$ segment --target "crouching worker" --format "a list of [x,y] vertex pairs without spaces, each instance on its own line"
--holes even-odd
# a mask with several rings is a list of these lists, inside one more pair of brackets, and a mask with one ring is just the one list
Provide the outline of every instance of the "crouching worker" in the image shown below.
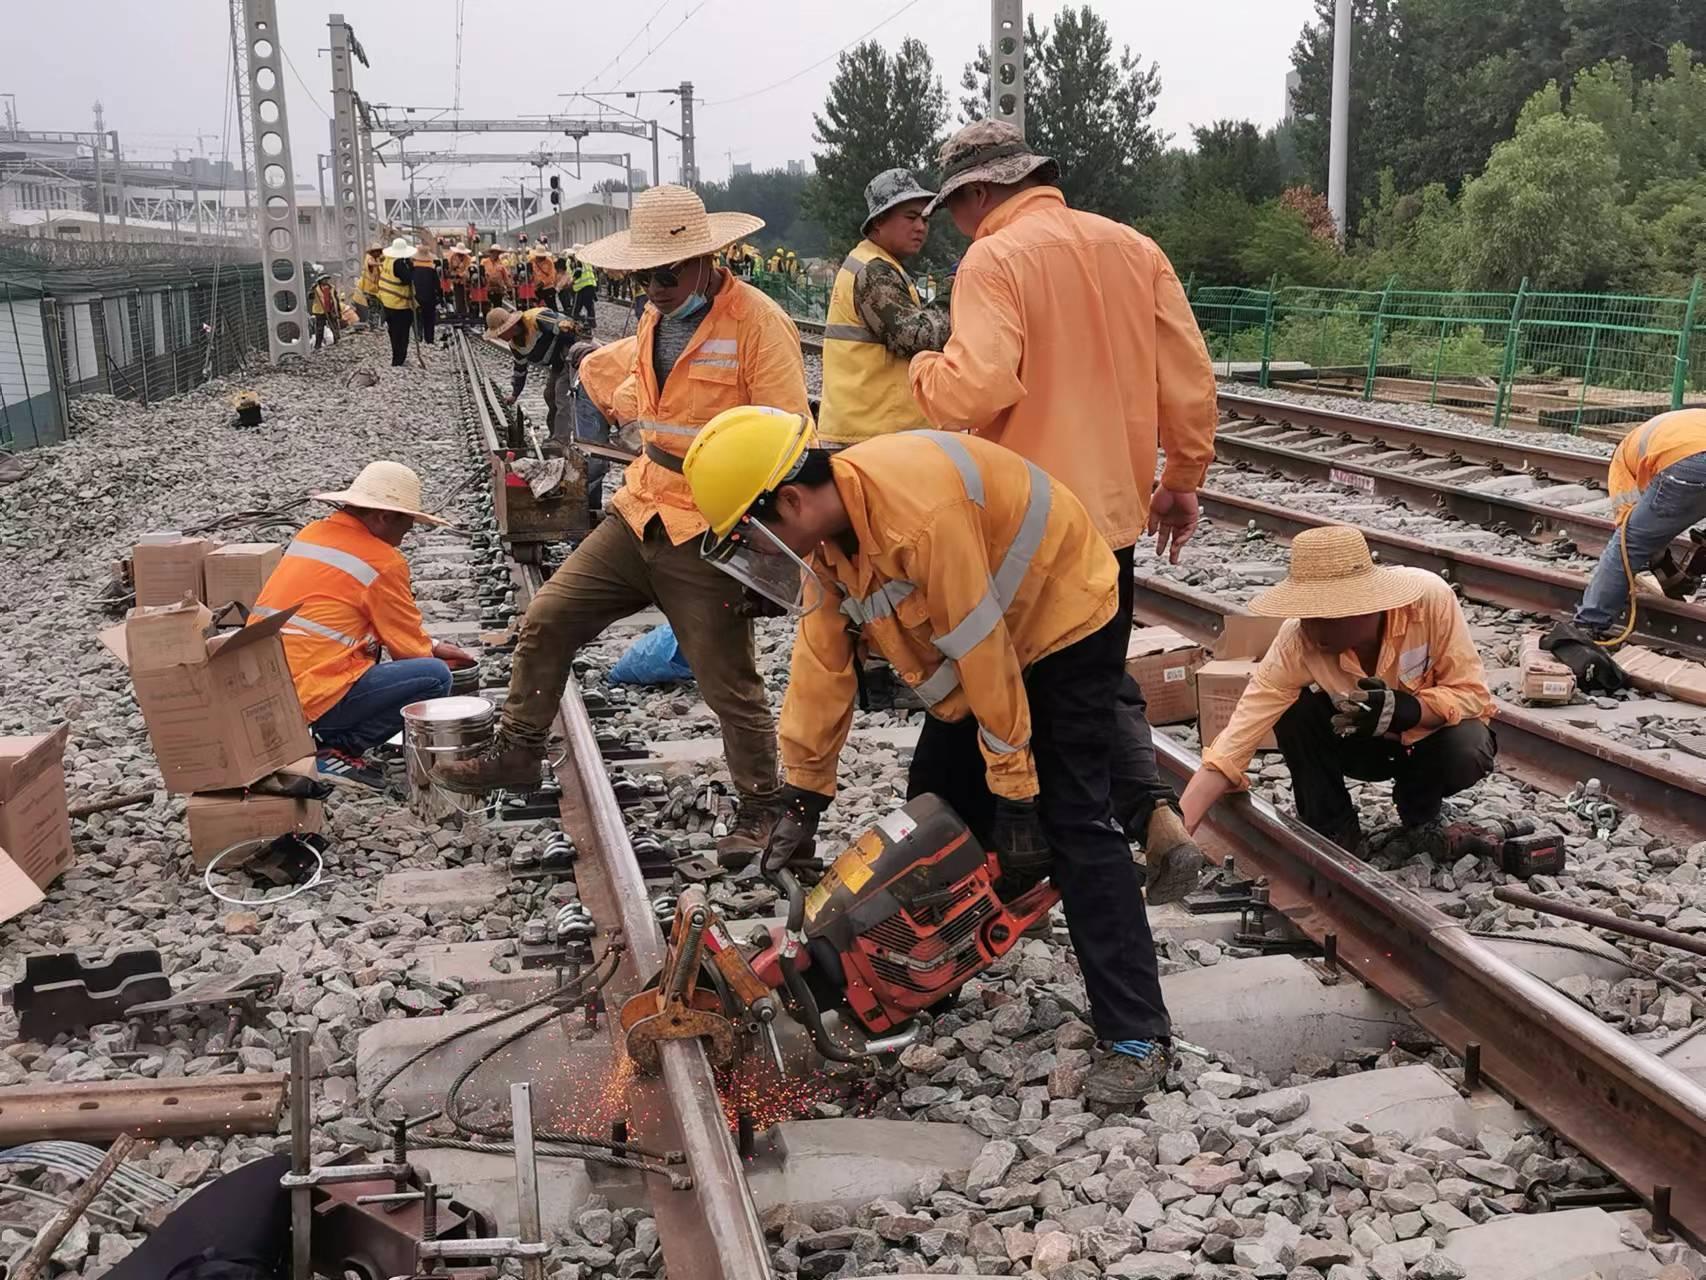
[[331,516],[308,524],[289,545],[252,610],[261,617],[298,606],[282,632],[287,662],[302,706],[317,743],[319,771],[333,780],[382,788],[385,776],[364,754],[401,731],[403,706],[450,693],[452,667],[472,666],[476,660],[459,646],[428,637],[413,595],[409,567],[398,548],[417,521],[441,526],[449,522],[421,510],[421,485],[414,470],[390,460],[368,464],[348,489],[312,495],[339,508]]
[[1230,791],[1246,788],[1245,770],[1262,738],[1273,729],[1291,776],[1297,815],[1312,830],[1354,852],[1362,845],[1361,824],[1345,780],[1392,780],[1400,825],[1373,842],[1386,852],[1444,857],[1448,846],[1441,818],[1443,800],[1485,777],[1495,764],[1496,740],[1488,724],[1494,704],[1461,608],[1449,584],[1423,569],[1375,567],[1361,531],[1339,525],[1303,531],[1292,543],[1288,578],[1251,600],[1252,613],[1287,619],[1243,694],[1229,722],[1208,748],[1180,800],[1184,821],[1193,833],[1213,804]]
[[695,503],[709,525],[701,554],[732,577],[800,617],[780,729],[785,808],[763,856],[772,869],[812,854],[816,828],[836,789],[837,762],[852,721],[861,649],[884,657],[929,707],[909,773],[908,797],[930,792],[942,798],[999,857],[1009,898],[1048,876],[1060,892],[1102,1047],[1084,1089],[1087,1100],[1128,1109],[1165,1077],[1169,1028],[1137,870],[1110,801],[1108,754],[1125,657],[1115,558],[1084,508],[1071,493],[1017,454],[976,438],[922,430],[878,436],[834,453],[814,447],[809,421],[775,409],[743,407],[720,414],[698,435],[683,464]]

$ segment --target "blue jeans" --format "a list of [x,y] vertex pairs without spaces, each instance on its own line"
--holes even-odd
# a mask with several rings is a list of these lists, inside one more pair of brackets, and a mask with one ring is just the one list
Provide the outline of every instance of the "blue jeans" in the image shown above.
[[1625,525],[1609,540],[1573,620],[1578,626],[1595,631],[1621,629],[1627,618],[1630,588],[1622,563],[1622,544],[1627,540],[1629,565],[1637,574],[1647,569],[1675,538],[1706,517],[1706,452],[1680,460],[1658,473],[1629,515]]
[[396,735],[402,728],[401,708],[415,701],[447,696],[452,686],[451,670],[443,660],[429,657],[377,663],[362,675],[335,705],[312,724],[312,730],[320,746],[358,755]]
[[[611,425],[585,392],[577,389],[574,402],[574,434],[576,439],[592,443],[609,444]],[[588,456],[587,461],[587,488],[589,513],[596,513],[602,508],[603,479],[610,465],[607,459]]]

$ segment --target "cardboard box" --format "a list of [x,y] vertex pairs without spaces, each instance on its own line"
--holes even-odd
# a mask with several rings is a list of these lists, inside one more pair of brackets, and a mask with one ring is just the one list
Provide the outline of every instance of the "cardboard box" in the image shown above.
[[203,604],[184,604],[131,610],[124,624],[101,632],[101,642],[127,664],[166,788],[175,794],[240,788],[315,751],[290,674],[278,632],[295,612],[288,609],[237,631],[214,635],[211,613]]
[[188,595],[199,601],[204,599],[202,566],[206,555],[217,544],[202,538],[171,537],[158,540],[145,540],[135,545],[132,552],[132,575],[138,608],[179,603]]
[[[323,828],[324,810],[322,801],[259,794],[238,789],[197,794],[188,798],[185,814],[195,867],[204,869],[221,851],[248,841],[268,840],[290,832],[320,832]],[[221,863],[221,868],[241,864],[242,858],[235,856]]]
[[42,889],[21,869],[4,848],[0,846],[0,922],[7,921],[38,905],[45,897]]
[[73,854],[62,758],[70,726],[63,725],[48,735],[21,737],[0,737],[0,845],[9,851],[10,860],[40,888],[45,888],[72,865]]
[[1617,662],[1638,689],[1663,692],[1679,700],[1699,705],[1706,705],[1706,666],[1685,659],[1668,657],[1649,649],[1627,646],[1615,654]]
[[277,543],[239,543],[217,547],[208,553],[202,564],[204,602],[215,608],[234,601],[251,608],[282,556],[283,546]]
[[1147,708],[1147,721],[1155,726],[1191,721],[1197,715],[1196,671],[1208,658],[1206,650],[1171,628],[1159,626],[1134,629],[1128,643],[1126,669],[1142,690]]
[[1540,705],[1563,705],[1571,702],[1577,687],[1575,675],[1568,666],[1558,661],[1548,652],[1540,647],[1542,633],[1532,632],[1524,635],[1521,650],[1521,696],[1525,702]]
[[[1203,748],[1210,745],[1229,722],[1246,686],[1285,620],[1251,615],[1227,615],[1222,633],[1215,646],[1213,658],[1196,671],[1199,736]],[[1277,741],[1271,729],[1257,745],[1257,750],[1278,750]]]

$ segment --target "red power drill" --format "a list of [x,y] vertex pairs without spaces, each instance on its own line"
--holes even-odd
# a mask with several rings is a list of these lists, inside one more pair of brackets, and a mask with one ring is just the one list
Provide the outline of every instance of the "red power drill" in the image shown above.
[[1557,833],[1536,833],[1535,825],[1530,819],[1495,819],[1491,824],[1453,823],[1447,827],[1448,848],[1454,858],[1468,855],[1491,858],[1506,873],[1525,880],[1537,874],[1557,874],[1565,870],[1566,852],[1562,835]]

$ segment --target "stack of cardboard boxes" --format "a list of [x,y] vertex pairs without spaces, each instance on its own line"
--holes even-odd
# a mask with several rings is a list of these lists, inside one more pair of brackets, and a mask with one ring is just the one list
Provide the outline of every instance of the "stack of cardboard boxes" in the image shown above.
[[73,855],[62,758],[70,728],[63,725],[47,735],[0,737],[0,922],[14,917],[41,902],[46,887],[72,865]]
[[[1212,652],[1168,627],[1135,628],[1128,646],[1127,670],[1143,690],[1150,724],[1163,725],[1198,721],[1201,745],[1209,746],[1228,723],[1241,695],[1284,620],[1238,614],[1225,617],[1223,631]],[[1271,732],[1261,745],[1262,749],[1278,749]]]

